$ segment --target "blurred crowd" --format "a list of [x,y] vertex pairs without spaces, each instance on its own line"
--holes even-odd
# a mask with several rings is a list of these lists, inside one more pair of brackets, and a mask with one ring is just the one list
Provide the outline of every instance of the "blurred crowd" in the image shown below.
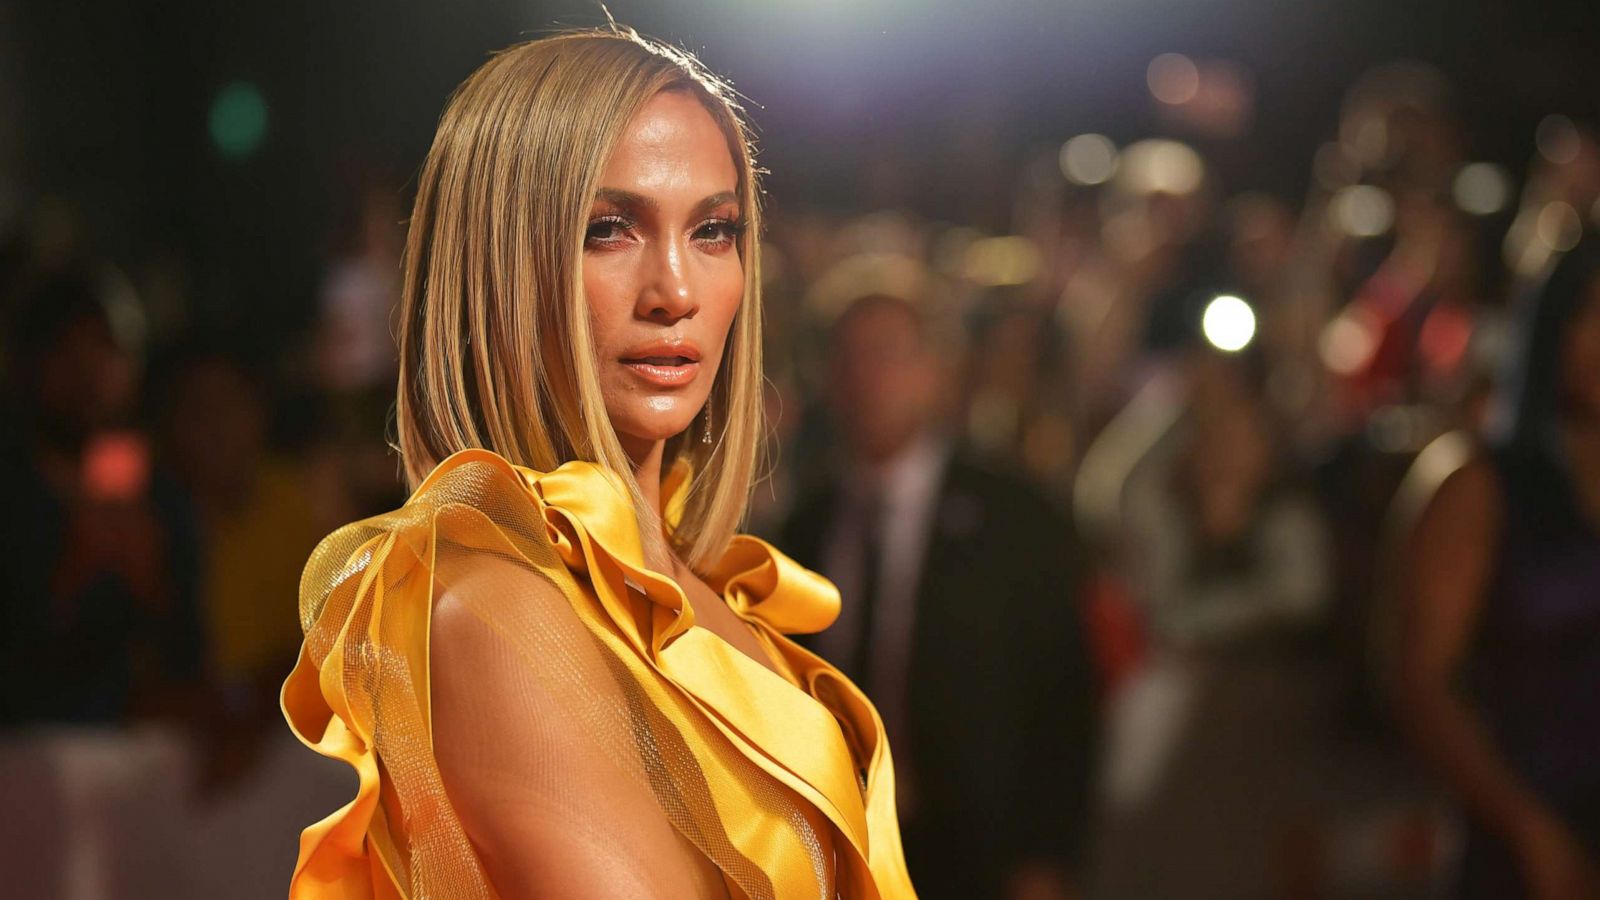
[[[1441,74],[1413,63],[1375,68],[1350,88],[1297,198],[1241,190],[1240,148],[1252,142],[1249,81],[1235,65],[1166,54],[1147,73],[1164,130],[1129,142],[1086,132],[997,165],[976,134],[862,160],[855,206],[843,209],[780,196],[770,206],[764,255],[773,454],[748,526],[841,586],[844,614],[811,644],[868,689],[890,730],[911,874],[926,897],[1265,898],[1483,896],[1600,897],[1600,710],[1600,257],[1591,238],[1600,209],[1600,145],[1588,124],[1552,113],[1527,137],[1517,166],[1470,159],[1459,104]],[[353,178],[307,329],[289,345],[186,318],[172,277],[99,254],[78,210],[44,197],[0,245],[0,323],[5,425],[0,431],[0,789],[39,815],[0,823],[6,897],[277,896],[286,882],[298,830],[349,799],[348,775],[292,743],[276,694],[299,650],[298,575],[320,536],[406,499],[387,435],[396,372],[391,328],[406,210],[403,178]]]

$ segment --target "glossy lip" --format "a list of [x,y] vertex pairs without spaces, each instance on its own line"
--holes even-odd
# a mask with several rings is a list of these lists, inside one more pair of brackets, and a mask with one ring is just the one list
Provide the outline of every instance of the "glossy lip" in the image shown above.
[[674,387],[689,383],[697,376],[701,357],[699,350],[692,342],[680,340],[659,340],[636,346],[625,353],[619,361],[645,381],[663,387]]

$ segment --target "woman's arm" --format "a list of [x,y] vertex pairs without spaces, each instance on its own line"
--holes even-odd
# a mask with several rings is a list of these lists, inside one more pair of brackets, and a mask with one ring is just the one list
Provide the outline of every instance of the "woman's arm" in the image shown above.
[[1476,711],[1457,692],[1455,682],[1479,624],[1496,557],[1502,514],[1499,490],[1489,465],[1479,458],[1450,475],[1424,512],[1409,542],[1410,563],[1402,581],[1405,601],[1394,684],[1399,718],[1427,762],[1446,780],[1469,812],[1507,844],[1520,858],[1533,897],[1585,896],[1597,885],[1579,844],[1559,818],[1538,799],[1503,759]]
[[548,622],[548,627],[580,629],[560,588],[532,569],[480,553],[436,602],[431,629],[431,691],[435,757],[450,800],[499,895],[507,898],[584,897],[688,898],[723,894],[721,881],[692,845],[677,834],[639,772],[627,772],[616,761],[616,748],[604,748],[579,713],[585,703],[621,691],[602,665],[571,667],[571,660],[530,658],[529,644],[514,639],[518,628],[541,627],[538,615],[569,620]]

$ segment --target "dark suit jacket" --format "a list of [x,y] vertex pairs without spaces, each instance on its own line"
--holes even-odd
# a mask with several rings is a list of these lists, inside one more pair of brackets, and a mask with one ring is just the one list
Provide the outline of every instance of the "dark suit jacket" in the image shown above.
[[[1024,860],[1054,861],[1074,872],[1086,811],[1093,741],[1091,672],[1077,599],[1077,551],[1068,521],[1035,487],[956,454],[950,459],[935,507],[916,599],[909,677],[908,729],[918,785],[916,819],[903,823],[908,864],[922,898],[998,896],[1005,873]],[[800,503],[784,526],[781,547],[805,566],[818,568],[840,501],[839,484],[832,481]]]

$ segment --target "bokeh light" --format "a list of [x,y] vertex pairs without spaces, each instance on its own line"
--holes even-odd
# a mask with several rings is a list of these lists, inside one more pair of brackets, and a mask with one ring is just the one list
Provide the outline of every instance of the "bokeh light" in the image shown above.
[[1375,166],[1380,164],[1389,151],[1389,124],[1382,118],[1375,116],[1355,117],[1341,125],[1341,145],[1345,154],[1362,166]]
[[1492,163],[1476,162],[1462,167],[1454,180],[1452,190],[1455,202],[1460,209],[1472,215],[1492,215],[1505,209],[1511,198],[1512,186],[1510,176],[1503,168]]
[[1348,311],[1331,320],[1320,334],[1318,345],[1319,354],[1327,368],[1333,373],[1346,376],[1354,374],[1367,365],[1376,351],[1379,338],[1376,327],[1363,316],[1354,311]]
[[257,150],[266,133],[268,122],[268,109],[259,88],[251,82],[234,82],[223,87],[212,102],[209,119],[209,129],[213,142],[223,155],[235,159],[246,158]]
[[1575,160],[1580,152],[1581,140],[1577,127],[1571,119],[1564,115],[1554,114],[1541,119],[1536,131],[1536,145],[1539,153],[1546,160],[1557,165],[1565,165]]
[[1180,142],[1166,139],[1151,139],[1138,142],[1125,149],[1120,157],[1117,172],[1118,183],[1131,194],[1140,195],[1159,193],[1186,195],[1196,191],[1204,180],[1205,168],[1202,159],[1192,148]]
[[1062,147],[1059,159],[1062,173],[1072,183],[1085,186],[1097,185],[1106,182],[1115,172],[1118,165],[1118,152],[1115,144],[1104,135],[1089,133],[1070,138]]
[[1177,53],[1166,53],[1153,58],[1147,69],[1147,82],[1152,96],[1162,103],[1175,106],[1190,102],[1197,96],[1200,88],[1200,72],[1195,63],[1187,56]]
[[1387,192],[1373,185],[1353,185],[1337,190],[1329,207],[1334,225],[1350,236],[1365,238],[1377,237],[1385,233],[1392,227],[1394,219],[1394,201]]
[[1536,223],[1536,234],[1539,240],[1549,248],[1558,252],[1565,252],[1576,246],[1582,234],[1582,221],[1576,209],[1570,204],[1563,201],[1554,201],[1546,204],[1540,211]]
[[1041,261],[1038,249],[1029,238],[1017,236],[1001,236],[980,239],[972,242],[964,251],[963,274],[970,281],[979,285],[994,287],[1025,284],[1031,281],[1039,272]]
[[1231,353],[1241,351],[1251,343],[1256,333],[1256,316],[1250,305],[1243,298],[1233,295],[1219,295],[1210,301],[1204,311],[1202,319],[1202,331],[1207,341],[1219,350]]

